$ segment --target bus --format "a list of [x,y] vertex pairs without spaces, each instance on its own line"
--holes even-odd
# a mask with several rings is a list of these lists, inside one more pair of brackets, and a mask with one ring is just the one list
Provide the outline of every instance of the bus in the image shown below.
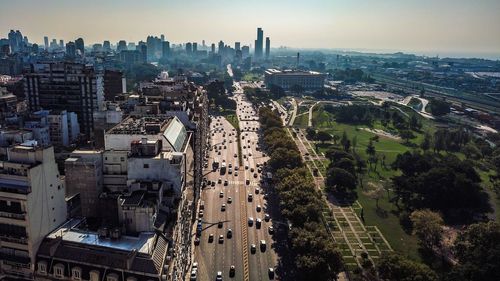
[[219,168],[219,160],[216,158],[215,158],[212,164],[212,168],[214,172],[215,171]]

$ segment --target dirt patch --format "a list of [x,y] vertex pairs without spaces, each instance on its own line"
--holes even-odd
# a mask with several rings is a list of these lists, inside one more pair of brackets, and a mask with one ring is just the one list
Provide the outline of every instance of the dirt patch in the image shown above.
[[400,140],[402,139],[398,136],[385,131],[380,129],[373,129],[365,128],[361,128],[361,129],[375,134],[379,136],[388,138],[396,140]]

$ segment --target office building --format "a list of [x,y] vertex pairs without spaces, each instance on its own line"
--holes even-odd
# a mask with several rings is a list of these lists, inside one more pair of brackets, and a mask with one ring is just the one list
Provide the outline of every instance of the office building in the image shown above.
[[242,49],[242,57],[245,58],[249,57],[250,53],[250,47],[248,46],[243,46]]
[[33,280],[36,262],[36,254],[45,236],[53,231],[66,220],[66,213],[65,190],[60,178],[55,160],[53,147],[39,147],[32,142],[1,149],[0,153],[2,158],[0,169],[0,273],[6,280],[21,279]]
[[241,43],[239,42],[235,42],[235,47],[233,48],[237,51],[240,50]]
[[47,36],[44,36],[44,46],[46,51],[48,51],[49,45],[49,40]]
[[256,60],[257,59],[261,59],[263,54],[263,32],[262,28],[258,28],[257,31],[257,38],[255,41],[255,52],[254,52]]
[[111,50],[111,48],[110,41],[106,40],[103,42],[103,46],[102,44],[104,52],[110,52]]
[[68,112],[65,110],[60,111],[53,111],[47,114],[47,119],[49,127],[49,132],[51,143],[58,146],[68,146],[76,141],[80,134],[80,129],[78,121],[77,116],[74,112]]
[[265,55],[266,60],[269,59],[270,53],[270,38],[268,37],[266,37],[265,53]]
[[127,44],[125,40],[120,40],[117,45],[117,49],[116,50],[118,53],[122,51],[127,50]]
[[192,43],[189,43],[189,42],[185,44],[185,50],[188,55],[192,54],[193,50],[193,48]]
[[221,39],[221,41],[219,41],[218,46],[218,53],[219,55],[223,55],[224,51],[224,47],[225,47],[224,43]]
[[198,50],[197,45],[196,41],[195,43],[194,41],[192,44],[192,51],[195,55],[196,54]]
[[169,41],[166,41],[162,42],[162,57],[165,58],[169,57],[170,53],[170,43]]
[[286,90],[288,90],[295,85],[299,85],[306,90],[311,90],[322,89],[326,78],[326,74],[310,71],[291,70],[287,70],[267,69],[265,72],[265,81],[266,87],[270,88],[272,84],[280,87]]
[[146,44],[144,42],[140,41],[138,46],[137,47],[140,53],[141,57],[141,62],[147,62],[148,60],[148,48]]
[[59,42],[59,46],[60,48],[64,48],[65,47],[64,42],[64,40],[60,39]]
[[162,43],[163,42],[165,41],[165,35],[163,34],[161,34],[160,38]]
[[48,62],[42,63],[31,64],[25,76],[24,83],[25,94],[27,98],[28,107],[31,111],[35,111],[43,109],[59,111],[65,110],[76,113],[83,133],[88,137],[92,136],[93,126],[93,112],[99,110],[101,101],[104,101],[103,85],[98,85],[97,75],[92,67],[84,64],[65,62]]
[[211,53],[214,54],[215,54],[215,45],[213,42],[211,45]]
[[66,45],[66,56],[69,58],[75,58],[76,56],[76,47],[75,43],[70,41]]
[[83,56],[85,52],[84,40],[81,38],[77,38],[79,39],[75,40],[76,49],[79,50],[80,55]]

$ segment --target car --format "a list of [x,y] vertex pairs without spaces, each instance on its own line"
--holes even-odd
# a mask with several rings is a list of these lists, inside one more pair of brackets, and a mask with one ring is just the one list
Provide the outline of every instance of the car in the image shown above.
[[251,151],[248,155],[250,158],[252,155]]
[[244,144],[243,149],[246,149],[246,146]]
[[256,211],[259,212],[261,212],[261,205],[257,205],[256,207]]
[[209,234],[208,241],[210,243],[212,243],[214,239],[214,234]]
[[247,158],[246,154],[243,154],[243,158],[246,159]]
[[232,168],[232,163],[229,163],[228,166],[228,168]]
[[260,189],[258,188],[259,187],[255,188],[255,193],[258,194],[260,193]]
[[250,184],[250,180],[248,179],[246,179],[246,185],[249,185]]
[[236,152],[235,154],[234,152],[234,158],[237,158],[238,157]]
[[236,165],[234,168],[236,172],[237,171],[239,170],[239,166]]
[[196,237],[194,241],[195,246],[196,245],[199,245],[200,243],[200,238],[198,237]]
[[228,170],[228,174],[232,174],[232,168],[229,168]]
[[258,168],[257,171],[258,173],[262,173],[262,169],[260,168]]
[[260,248],[263,253],[266,249],[266,241],[264,240],[260,240]]
[[224,145],[223,148],[226,149],[227,149],[226,145]]
[[245,165],[245,170],[248,170],[249,168],[249,166],[247,165]]
[[257,218],[256,221],[256,228],[259,229],[260,229],[262,221],[260,218]]
[[222,212],[226,210],[226,205],[224,202],[221,206],[221,210]]
[[216,277],[216,281],[222,281],[223,280],[222,277],[222,272],[220,271],[218,271]]
[[268,228],[268,232],[269,234],[273,234],[274,233],[274,229],[273,226],[269,226]]
[[251,245],[250,249],[252,254],[254,254],[256,251],[256,245],[255,244],[251,244]]
[[224,192],[222,191],[220,191],[219,196],[221,198],[223,198],[224,194]]
[[219,235],[218,243],[221,244],[224,242],[224,237],[221,233],[221,235]]
[[218,228],[222,228],[223,227],[223,223],[224,222],[220,221],[218,223]]
[[230,277],[234,277],[235,275],[235,266],[233,265],[230,266],[229,275]]
[[258,176],[257,172],[256,174],[255,172],[253,175],[254,178],[257,178]]
[[252,202],[253,198],[253,194],[249,193],[251,194],[248,194],[248,202]]
[[203,210],[199,210],[198,216],[201,217],[203,217],[204,213],[204,211]]
[[190,281],[194,281],[197,280],[197,270],[192,270],[190,276]]
[[232,143],[232,140],[229,140],[229,143]]
[[253,226],[254,219],[252,218],[254,217],[249,217],[248,220],[248,224],[249,226]]
[[238,176],[238,172],[236,170],[234,174],[236,176]]
[[230,204],[232,203],[232,198],[230,197],[227,198],[227,203]]
[[221,155],[221,153],[222,152],[218,151],[218,155]]
[[252,167],[250,170],[250,172],[254,173],[252,172],[254,172],[254,168]]
[[232,230],[233,229],[228,229],[227,232],[227,238],[232,238],[232,233],[233,235]]
[[228,180],[224,180],[224,186],[227,186],[228,184]]
[[218,184],[221,184],[222,183],[222,179],[220,177],[218,180]]
[[269,214],[265,214],[264,219],[267,223],[270,219],[270,215]]
[[198,268],[198,263],[196,262],[195,261],[192,265],[192,270],[196,270],[197,272]]
[[274,274],[275,276],[274,272],[274,268],[269,268],[268,271],[269,280],[270,278],[271,280],[274,279]]
[[215,185],[215,181],[212,181],[211,184],[212,187],[216,186]]

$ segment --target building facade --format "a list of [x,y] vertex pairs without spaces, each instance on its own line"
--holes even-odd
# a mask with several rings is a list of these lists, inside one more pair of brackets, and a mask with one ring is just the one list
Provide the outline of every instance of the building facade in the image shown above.
[[323,88],[325,83],[326,75],[322,73],[310,71],[288,70],[267,69],[265,72],[265,81],[266,87],[270,88],[272,84],[280,87],[286,90],[290,90],[292,87],[297,85],[301,87],[305,90],[315,90]]

